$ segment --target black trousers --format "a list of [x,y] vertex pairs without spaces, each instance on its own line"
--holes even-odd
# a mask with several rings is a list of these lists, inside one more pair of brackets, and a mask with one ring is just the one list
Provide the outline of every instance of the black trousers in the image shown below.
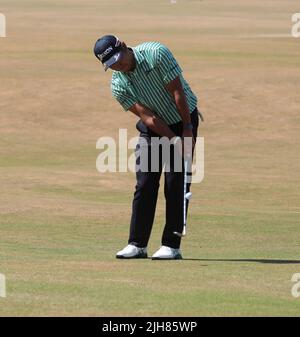
[[[129,238],[128,243],[140,247],[146,247],[150,237],[154,219],[160,180],[163,164],[160,153],[160,157],[158,172],[154,172],[150,169],[146,172],[139,170],[136,171],[136,178],[137,182],[132,205],[132,213]],[[170,168],[169,172],[165,172],[164,193],[166,201],[166,221],[161,241],[162,245],[168,246],[174,248],[180,248],[181,238],[174,234],[174,231],[178,232],[182,232],[183,228],[183,201],[184,175],[183,170],[177,173],[173,166],[172,156],[174,156],[174,149],[170,153]],[[139,155],[136,160],[136,164],[141,168],[141,151],[147,151],[148,155],[148,166],[151,167],[151,145],[152,147],[151,137],[161,137],[145,126],[140,119],[136,126],[139,131],[143,141],[137,143],[136,151]],[[191,114],[191,119],[193,126],[193,135],[196,140],[199,120],[197,107]],[[180,122],[169,126],[174,133],[178,136],[182,136],[183,128],[182,122]],[[188,182],[186,191],[190,191],[190,184]],[[186,211],[188,207],[188,200],[187,204]]]

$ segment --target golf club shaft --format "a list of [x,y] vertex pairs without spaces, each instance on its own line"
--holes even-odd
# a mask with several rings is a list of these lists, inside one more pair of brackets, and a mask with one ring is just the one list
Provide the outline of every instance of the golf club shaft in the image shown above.
[[183,237],[186,235],[186,228],[187,216],[186,212],[187,208],[187,199],[188,201],[191,197],[192,193],[187,193],[187,179],[188,161],[190,159],[184,159],[184,167],[183,188],[183,228],[182,233],[176,232],[173,233],[178,236]]
[[183,196],[183,232],[185,235],[186,231],[186,204],[187,200],[186,197],[187,179],[187,170],[188,160],[186,159],[184,159],[184,186],[183,191],[184,189]]

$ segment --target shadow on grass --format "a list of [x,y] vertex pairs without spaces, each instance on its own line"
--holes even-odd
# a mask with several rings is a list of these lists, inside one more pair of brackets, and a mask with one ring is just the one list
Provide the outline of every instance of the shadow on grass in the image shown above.
[[270,259],[206,259],[188,258],[183,258],[183,260],[190,261],[212,262],[251,262],[255,263],[274,264],[300,264],[300,260],[290,260]]

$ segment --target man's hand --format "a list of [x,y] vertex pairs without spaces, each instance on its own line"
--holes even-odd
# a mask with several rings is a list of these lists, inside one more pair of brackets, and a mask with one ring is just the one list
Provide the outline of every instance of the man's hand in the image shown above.
[[194,138],[191,130],[185,130],[182,135],[182,137],[175,137],[174,140],[175,150],[176,148],[180,155],[181,156],[185,158],[185,159],[193,157],[192,156],[193,149],[195,145],[195,140]]

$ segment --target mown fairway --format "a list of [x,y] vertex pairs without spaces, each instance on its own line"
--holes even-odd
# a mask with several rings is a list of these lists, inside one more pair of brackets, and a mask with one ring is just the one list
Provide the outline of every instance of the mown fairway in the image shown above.
[[[299,130],[300,84],[300,39],[290,37],[292,13],[300,12],[299,1],[219,0],[178,0],[176,5],[166,0],[83,0],[1,0],[1,11],[7,17],[7,38],[0,38],[0,270],[7,277],[7,298],[0,298],[0,316],[41,315],[123,316],[292,315],[300,315],[300,300],[291,296],[291,275],[300,271],[300,134]],[[119,128],[128,128],[128,137],[136,136],[136,116],[124,111],[111,97],[109,85],[111,72],[105,73],[92,54],[93,43],[99,36],[110,33],[117,35],[131,47],[145,41],[159,41],[169,46],[184,70],[184,74],[199,98],[205,121],[201,126],[200,134],[205,137],[205,180],[192,186],[193,196],[190,209],[188,235],[182,242],[184,261],[119,261],[114,258],[115,252],[126,245],[135,178],[132,173],[99,174],[95,166],[97,156],[96,141],[101,136],[117,137]],[[164,220],[164,201],[162,188],[149,250],[150,255],[159,247]]]

